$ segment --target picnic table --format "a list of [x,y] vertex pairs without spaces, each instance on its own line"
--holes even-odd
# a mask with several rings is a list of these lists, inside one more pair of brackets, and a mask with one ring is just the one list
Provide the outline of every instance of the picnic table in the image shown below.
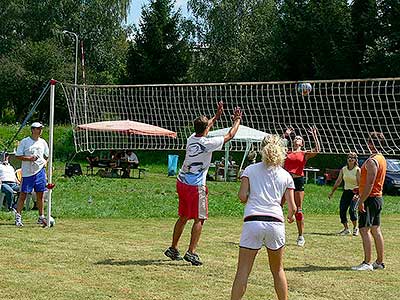
[[[145,173],[147,169],[141,168],[136,164],[124,160],[98,159],[100,160],[91,161],[93,162],[87,167],[87,175],[94,175],[94,168],[98,168],[100,172],[101,176],[106,177],[115,177],[124,178],[122,177],[129,178],[130,176],[131,169],[133,174],[132,178],[141,178]],[[134,174],[137,173],[137,175]]]

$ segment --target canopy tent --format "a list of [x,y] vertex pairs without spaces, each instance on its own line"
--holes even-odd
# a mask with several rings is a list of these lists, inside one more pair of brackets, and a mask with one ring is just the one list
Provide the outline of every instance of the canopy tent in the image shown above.
[[[234,138],[229,142],[225,144],[225,155],[224,174],[225,182],[227,178],[228,169],[229,151],[231,141],[235,141],[246,142],[246,149],[242,161],[240,165],[239,172],[242,168],[244,163],[249,151],[250,151],[251,147],[254,142],[260,142],[269,134],[249,127],[242,125],[240,125],[238,130]],[[227,134],[231,127],[212,131],[208,135],[209,137],[224,136]]]
[[127,120],[120,120],[118,121],[109,121],[97,122],[79,125],[77,126],[77,130],[84,130],[114,132],[125,134],[134,135],[164,136],[176,138],[177,134],[175,132],[156,126],[144,123]]

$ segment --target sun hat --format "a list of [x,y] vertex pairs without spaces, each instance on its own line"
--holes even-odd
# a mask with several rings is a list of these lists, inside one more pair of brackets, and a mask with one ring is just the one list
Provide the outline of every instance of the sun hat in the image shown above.
[[31,124],[31,128],[40,128],[45,127],[39,122],[35,122]]

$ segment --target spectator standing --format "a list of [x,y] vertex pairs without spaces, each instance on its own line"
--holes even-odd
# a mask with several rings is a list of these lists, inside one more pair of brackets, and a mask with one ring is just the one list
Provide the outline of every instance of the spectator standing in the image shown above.
[[344,182],[344,189],[340,201],[340,216],[341,222],[344,226],[343,230],[338,235],[345,235],[350,234],[347,217],[347,210],[349,210],[350,218],[352,222],[353,226],[353,235],[357,237],[359,230],[357,227],[358,193],[359,188],[360,174],[360,169],[358,166],[358,158],[356,153],[350,152],[347,158],[347,164],[340,171],[337,179],[333,187],[331,192],[329,193],[328,198],[331,199],[335,191],[340,185],[343,180]]
[[47,159],[49,155],[49,150],[47,142],[41,138],[43,127],[42,123],[37,122],[31,123],[31,136],[24,138],[18,146],[16,153],[16,158],[22,161],[21,165],[22,173],[21,192],[18,201],[15,216],[15,225],[19,227],[23,226],[21,214],[26,198],[27,194],[32,192],[33,190],[36,192],[38,212],[39,213],[38,224],[44,225],[48,224],[44,216],[44,192],[47,190],[46,185],[47,183],[45,167],[47,163]]

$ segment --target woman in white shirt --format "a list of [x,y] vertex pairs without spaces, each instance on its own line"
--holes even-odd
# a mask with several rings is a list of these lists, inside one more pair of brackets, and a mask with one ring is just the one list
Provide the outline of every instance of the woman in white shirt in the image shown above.
[[287,219],[290,224],[295,220],[294,216],[296,209],[294,198],[294,181],[288,172],[282,168],[286,155],[287,149],[282,139],[276,135],[270,135],[264,139],[261,146],[262,162],[251,165],[246,168],[241,177],[241,185],[238,195],[241,202],[245,203],[244,214],[244,221],[240,243],[238,265],[235,279],[232,287],[231,296],[232,300],[242,299],[246,289],[248,278],[258,251],[264,246],[267,247],[270,269],[274,279],[274,286],[279,300],[287,300],[288,292],[286,277],[283,267],[283,257],[285,241],[285,227],[282,207],[285,200],[288,204],[288,214]]
[[344,181],[344,189],[341,197],[340,204],[340,218],[344,228],[339,234],[344,235],[350,234],[347,217],[347,210],[349,210],[350,218],[352,222],[353,226],[353,235],[357,237],[359,230],[357,227],[357,222],[358,190],[361,172],[358,163],[357,154],[353,152],[349,152],[347,160],[347,165],[342,168],[334,185],[331,192],[329,193],[328,198],[331,199],[336,189],[338,188],[342,181]]

